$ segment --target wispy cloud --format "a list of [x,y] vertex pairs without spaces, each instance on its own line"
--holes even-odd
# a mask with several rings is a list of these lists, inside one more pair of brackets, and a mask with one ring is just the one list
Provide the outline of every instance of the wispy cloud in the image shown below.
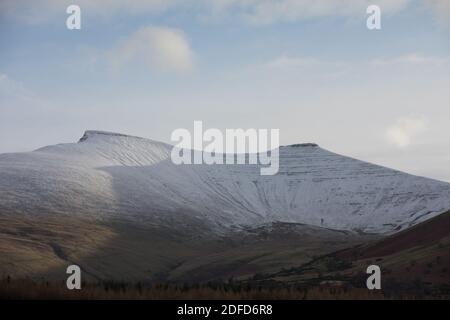
[[55,19],[63,19],[66,15],[65,10],[68,6],[75,3],[81,7],[83,15],[107,18],[114,17],[118,15],[129,15],[133,16],[165,13],[169,11],[177,12],[181,11],[188,12],[194,16],[201,17],[208,21],[220,21],[226,17],[230,17],[256,25],[272,24],[282,22],[291,22],[323,17],[364,17],[368,6],[374,4],[380,6],[383,14],[394,14],[402,11],[414,3],[419,3],[432,12],[438,22],[450,26],[450,2],[446,0],[423,0],[419,2],[412,0],[281,0],[135,0],[131,1],[119,0],[104,0],[100,1],[84,0],[35,0],[1,0],[0,5],[0,17],[18,20],[22,23],[38,24],[47,23]]
[[439,23],[446,26],[450,26],[450,1],[446,0],[424,0],[425,4],[429,7]]
[[83,16],[85,14],[96,16],[101,16],[105,17],[114,16],[118,14],[131,14],[133,15],[163,12],[174,5],[179,0],[136,0],[132,1],[116,0],[104,0],[100,1],[82,0],[72,1],[74,0],[36,0],[32,1],[24,0],[2,0],[0,3],[0,17],[5,17],[19,20],[19,21],[31,24],[37,24],[46,23],[56,18],[63,19],[66,15],[66,8],[70,5],[75,4],[81,7]]
[[17,91],[22,91],[24,90],[22,84],[18,82],[11,79],[8,75],[4,73],[0,73],[0,93],[1,95],[13,93]]
[[14,106],[11,101],[21,100],[22,101],[33,101],[38,98],[30,91],[26,89],[22,83],[13,79],[4,73],[0,73],[0,101],[2,105],[1,111],[7,108],[13,108]]
[[450,63],[450,58],[446,57],[426,56],[422,54],[418,53],[411,53],[395,57],[373,59],[371,62],[372,65],[377,66],[382,66],[403,65],[407,64],[414,65],[430,65],[439,66]]
[[[255,24],[267,24],[286,21],[297,21],[312,18],[330,16],[341,16],[346,17],[364,14],[366,7],[374,3],[382,7],[384,13],[395,13],[404,9],[413,0],[319,0],[191,0],[136,0],[132,1],[116,0],[105,0],[99,1],[79,0],[75,3],[82,8],[82,12],[89,15],[104,16],[113,16],[117,14],[126,14],[139,15],[152,13],[156,14],[170,10],[186,10],[202,16],[207,16],[211,19],[220,19],[228,15]],[[17,18],[32,23],[41,23],[46,22],[55,17],[64,15],[66,6],[74,3],[72,0],[36,0],[32,1],[24,0],[2,0],[0,4],[0,15]],[[431,2],[433,0],[423,0]]]
[[414,144],[414,140],[422,133],[427,129],[427,120],[423,117],[404,117],[397,120],[394,124],[387,127],[385,132],[385,136],[388,142],[400,148],[404,148]]
[[273,68],[277,69],[278,68],[282,69],[289,68],[299,68],[317,66],[323,63],[323,62],[317,59],[313,58],[296,57],[284,55],[282,55],[272,60],[265,64],[265,66],[269,68]]
[[432,56],[413,52],[401,55],[397,55],[386,57],[378,57],[366,60],[356,61],[351,62],[344,60],[327,60],[310,57],[287,55],[284,54],[262,63],[258,64],[256,69],[267,71],[272,73],[278,71],[285,73],[293,73],[298,75],[303,71],[308,70],[307,78],[312,74],[316,75],[320,74],[347,75],[363,74],[368,72],[372,72],[381,68],[390,72],[396,72],[396,70],[401,70],[410,74],[415,73],[416,67],[420,66],[422,71],[429,70],[430,72],[439,68],[439,70],[450,68],[450,57],[442,56]]
[[[319,1],[315,0],[220,0],[218,1],[209,1],[215,12],[227,12],[231,14],[237,14],[247,21],[257,24],[266,24],[284,21],[295,21],[318,17],[333,16],[341,16],[345,17],[364,14],[367,7],[375,2],[368,0],[323,0]],[[410,0],[379,0],[374,3],[383,8],[383,13],[395,13],[405,8],[410,2]]]

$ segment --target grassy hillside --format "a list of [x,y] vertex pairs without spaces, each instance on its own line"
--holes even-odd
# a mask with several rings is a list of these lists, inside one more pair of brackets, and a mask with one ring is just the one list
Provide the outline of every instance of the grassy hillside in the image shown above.
[[387,296],[411,298],[432,297],[445,297],[450,298],[450,211],[435,218],[404,231],[377,241],[335,252],[331,254],[325,255],[299,266],[268,275],[261,275],[258,280],[260,284],[273,282],[282,284],[309,287],[324,285],[332,285],[338,288],[350,285],[356,288],[365,288],[367,276],[366,271],[367,266],[375,264],[380,266],[382,274],[382,292]]
[[[324,298],[341,299],[352,298],[450,298],[450,211],[405,231],[383,238],[297,224],[277,223],[253,229],[237,230],[221,236],[216,236],[194,229],[182,234],[149,225],[130,224],[123,221],[107,221],[73,218],[69,216],[49,216],[39,219],[34,216],[18,215],[0,215],[0,263],[1,293],[2,297],[35,298],[139,298],[234,298],[238,299],[267,298],[317,299]],[[72,263],[82,267],[83,292],[70,292],[65,289],[66,269]],[[382,271],[382,291],[370,292],[364,287],[367,276],[365,271],[369,264],[378,264]]]
[[189,227],[182,233],[169,229],[144,223],[140,225],[118,220],[111,221],[74,217],[67,215],[48,215],[40,217],[17,214],[2,214],[0,218],[0,278],[9,276],[15,279],[50,280],[62,280],[66,278],[66,267],[74,263],[80,266],[85,280],[90,281],[111,280],[118,281],[158,283],[164,282],[195,283],[233,278],[247,278],[259,273],[270,273],[307,262],[319,254],[325,254],[373,239],[372,236],[332,230],[298,224],[276,223],[254,229],[236,230],[219,236],[206,232],[204,227]]

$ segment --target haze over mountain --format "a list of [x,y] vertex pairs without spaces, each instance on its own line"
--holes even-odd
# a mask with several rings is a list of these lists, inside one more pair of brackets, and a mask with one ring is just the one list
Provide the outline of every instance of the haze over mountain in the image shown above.
[[120,219],[175,229],[181,229],[202,225],[220,235],[230,229],[256,227],[276,222],[298,223],[340,230],[349,230],[368,233],[386,233],[401,230],[426,220],[450,209],[450,184],[404,173],[339,155],[323,149],[313,144],[302,144],[280,147],[280,169],[278,175],[261,177],[259,165],[174,165],[169,158],[172,146],[151,140],[114,133],[95,131],[87,131],[78,143],[61,144],[42,148],[32,152],[0,155],[0,211],[25,213],[45,218],[46,214],[63,214],[104,219]]

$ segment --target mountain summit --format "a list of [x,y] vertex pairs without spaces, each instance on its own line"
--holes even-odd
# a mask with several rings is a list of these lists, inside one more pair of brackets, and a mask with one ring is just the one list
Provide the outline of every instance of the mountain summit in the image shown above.
[[205,225],[219,233],[230,228],[254,227],[275,222],[298,223],[338,230],[350,230],[368,233],[391,233],[407,228],[450,209],[450,184],[404,173],[336,154],[321,148],[315,143],[297,144],[280,148],[280,170],[276,176],[260,176],[258,165],[174,165],[170,159],[171,145],[155,141],[116,133],[87,130],[78,143],[61,144],[42,148],[32,152],[0,155],[0,209],[4,212],[19,212],[34,215],[59,214],[82,215],[93,217],[140,221],[169,228],[182,228],[192,225]]

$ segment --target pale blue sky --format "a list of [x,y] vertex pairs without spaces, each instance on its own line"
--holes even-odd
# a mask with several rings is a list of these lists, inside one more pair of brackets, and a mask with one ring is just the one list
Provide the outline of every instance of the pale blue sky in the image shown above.
[[[58,1],[48,0],[26,1],[0,0],[0,152],[28,151],[49,144],[77,141],[86,129],[114,131],[170,142],[170,133],[177,128],[192,128],[193,120],[203,120],[205,127],[230,128],[280,128],[281,144],[313,141],[332,151],[413,173],[450,181],[450,136],[448,132],[450,111],[450,0],[386,0],[380,1],[350,0],[207,0],[158,0],[125,2],[120,0],[90,1]],[[379,4],[382,11],[382,30],[370,31],[366,28],[366,8],[368,4]],[[80,4],[82,15],[82,30],[68,30],[65,25],[67,4]]]

